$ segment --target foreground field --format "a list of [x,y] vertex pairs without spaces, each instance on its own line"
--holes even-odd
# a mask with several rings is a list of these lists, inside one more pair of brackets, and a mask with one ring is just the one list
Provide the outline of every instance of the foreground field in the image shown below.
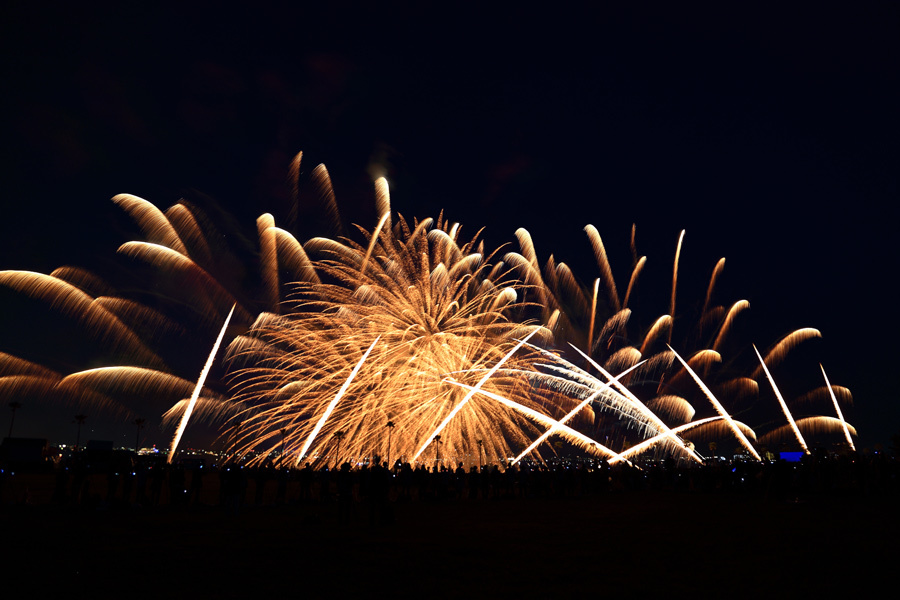
[[730,494],[647,492],[614,492],[592,497],[394,503],[388,518],[363,504],[334,504],[243,507],[239,512],[205,506],[174,508],[99,510],[80,507],[6,505],[0,517],[8,557],[5,561],[7,588],[40,596],[56,592],[137,598],[282,596],[311,597],[375,595],[457,597],[556,597],[576,593],[597,594],[674,592],[683,595],[778,598],[832,592],[848,586],[868,598],[889,579],[884,567],[900,538],[895,497],[820,497],[803,500],[775,501]]

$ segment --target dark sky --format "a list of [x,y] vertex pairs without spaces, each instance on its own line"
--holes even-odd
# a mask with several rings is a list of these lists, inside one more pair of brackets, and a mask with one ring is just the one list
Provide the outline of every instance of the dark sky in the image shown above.
[[[285,215],[287,163],[301,149],[306,173],[322,161],[330,170],[344,216],[370,228],[373,224],[372,172],[388,174],[394,208],[409,217],[434,215],[441,208],[473,232],[485,225],[491,243],[511,242],[518,226],[532,232],[542,261],[551,252],[587,281],[597,276],[582,226],[593,223],[604,237],[620,286],[626,283],[631,225],[636,223],[638,250],[649,257],[645,296],[659,296],[662,313],[678,231],[686,229],[680,295],[697,300],[718,257],[728,257],[722,300],[749,299],[754,323],[751,340],[763,348],[798,327],[817,327],[824,335],[816,350],[833,383],[851,387],[856,403],[846,416],[859,427],[863,445],[885,442],[900,430],[900,411],[893,376],[898,360],[892,279],[899,270],[895,243],[900,155],[900,50],[897,6],[765,10],[752,7],[707,9],[651,8],[594,11],[566,4],[544,5],[540,11],[457,8],[441,13],[391,4],[284,7],[262,3],[243,13],[224,13],[214,3],[180,10],[4,7],[2,18],[2,128],[0,268],[48,271],[64,263],[100,268],[129,232],[110,197],[131,192],[165,207],[184,197],[209,196],[252,236],[255,216],[266,210]],[[27,406],[17,416],[17,436],[74,428],[69,417],[29,416]],[[23,335],[18,303],[5,308],[0,350]]]

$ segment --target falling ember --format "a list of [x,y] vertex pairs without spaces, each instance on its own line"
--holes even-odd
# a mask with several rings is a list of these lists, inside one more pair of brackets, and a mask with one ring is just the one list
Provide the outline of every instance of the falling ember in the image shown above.
[[216,354],[224,336],[234,311],[234,305],[228,314],[210,353],[190,398],[190,401],[185,409],[171,444],[167,462],[171,463],[183,434],[199,397],[200,392],[206,380],[208,374],[213,364]]

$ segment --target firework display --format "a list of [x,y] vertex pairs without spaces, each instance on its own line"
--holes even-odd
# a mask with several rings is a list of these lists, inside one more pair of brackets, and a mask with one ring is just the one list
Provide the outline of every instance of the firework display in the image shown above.
[[[701,312],[686,335],[675,335],[679,263],[684,231],[676,244],[667,314],[634,323],[634,294],[648,258],[638,256],[632,231],[632,273],[621,296],[602,239],[594,226],[584,227],[600,276],[583,287],[573,270],[551,256],[542,268],[530,233],[517,229],[518,252],[489,249],[479,235],[464,237],[461,226],[443,217],[407,220],[392,211],[386,180],[375,182],[378,223],[343,237],[316,237],[301,243],[266,213],[257,220],[259,274],[256,289],[243,289],[228,276],[229,256],[218,250],[219,237],[200,210],[183,201],[163,212],[143,199],[123,194],[112,199],[140,226],[144,239],[123,243],[118,253],[133,266],[153,275],[154,292],[120,291],[84,270],[65,266],[48,275],[15,271],[0,272],[0,284],[67,319],[118,363],[65,373],[7,354],[0,354],[0,387],[8,398],[26,395],[47,401],[62,399],[129,415],[129,400],[150,397],[170,425],[178,424],[170,459],[193,415],[218,424],[230,453],[269,462],[271,450],[283,450],[278,466],[388,460],[443,464],[546,460],[564,446],[615,463],[651,450],[700,463],[699,442],[732,439],[751,458],[759,459],[762,444],[789,443],[809,452],[809,439],[823,433],[840,435],[851,449],[855,432],[841,412],[852,398],[847,388],[831,385],[822,367],[824,386],[799,399],[784,398],[770,369],[784,361],[795,347],[820,335],[814,328],[793,331],[758,357],[751,373],[736,371],[724,356],[735,323],[750,304],[742,299],[725,308],[712,302],[725,259],[714,266]],[[760,403],[763,383],[776,394],[769,416],[780,408],[781,420],[760,425],[742,420],[747,407]],[[172,346],[195,348],[171,339],[195,339],[197,358],[210,354],[199,381],[173,356]],[[311,177],[335,230],[340,222],[327,171],[320,165]],[[805,403],[834,412],[794,418],[791,408]],[[215,363],[222,375],[208,386],[205,381]],[[297,183],[300,154],[290,170]]]

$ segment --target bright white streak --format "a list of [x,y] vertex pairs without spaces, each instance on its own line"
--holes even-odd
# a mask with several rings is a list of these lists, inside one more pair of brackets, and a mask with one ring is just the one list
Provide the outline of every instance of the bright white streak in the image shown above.
[[594,282],[592,300],[591,316],[587,342],[585,350],[589,355],[591,353],[593,341],[593,334],[595,323],[597,303],[597,299],[599,291],[599,285],[600,281],[598,277]]
[[382,229],[390,216],[389,211],[382,216],[373,232],[370,242],[360,268],[360,275],[364,274],[369,260],[373,252],[374,248]]
[[736,425],[730,415],[724,408],[711,391],[681,356],[670,346],[668,347],[694,380],[710,401],[714,408],[726,421],[740,443],[760,462],[761,458],[744,435]]
[[789,410],[783,397],[757,348],[753,345],[755,351],[760,361],[766,376],[770,383],[784,413],[796,438],[807,455],[811,454]]
[[[654,437],[647,439],[610,459],[609,463],[614,464],[621,460],[627,460],[629,456],[637,454],[650,447],[659,441],[661,441],[669,434],[661,433]],[[680,433],[704,424],[727,418],[722,416],[710,417],[682,425],[672,429],[672,433]]]
[[492,392],[470,386],[452,379],[445,379],[446,382],[471,391],[479,393],[527,416],[539,423],[548,426],[558,426],[558,430],[576,440],[588,446],[593,446],[599,449],[601,453],[609,457],[616,456],[615,452],[589,437],[563,424],[549,416],[524,406]]
[[380,339],[379,335],[373,342],[355,366],[351,373],[338,392],[335,397],[329,404],[305,443],[297,457],[295,465],[299,464],[317,435],[320,431],[331,414],[340,399],[345,393],[347,389],[361,368],[368,356]]
[[824,370],[824,368],[820,362],[820,366],[836,410],[837,415],[842,425],[843,430],[851,450],[856,451],[855,447],[852,441],[850,433],[839,406],[836,396]]
[[453,418],[491,376],[517,351],[533,336],[540,330],[537,327],[507,353],[500,361],[485,374],[482,378],[452,410],[436,429],[430,434],[422,446],[413,457],[411,462],[414,462],[422,453],[432,441],[447,425]]
[[662,431],[675,442],[678,446],[682,448],[698,463],[703,464],[703,459],[696,454],[697,453],[685,445],[683,440],[673,433],[671,429],[652,411],[625,386],[622,384],[607,371],[587,355],[583,353],[573,345],[571,346],[580,354],[605,377],[610,380],[613,386],[619,389],[621,393],[635,405],[641,413],[657,426],[657,429]]
[[[571,411],[567,414],[538,438],[513,461],[512,465],[517,464],[523,457],[527,455],[539,445],[558,430],[560,426],[567,422],[603,392],[610,388],[611,382],[601,382],[600,387],[592,394],[580,403]],[[615,380],[619,379],[642,364],[647,361],[641,361],[616,376]]]
[[179,443],[185,430],[192,412],[197,402],[198,398],[212,365],[218,349],[224,337],[227,328],[236,306],[236,303],[232,307],[215,342],[211,352],[193,391],[187,406],[172,441],[167,459],[167,463],[171,463]]

